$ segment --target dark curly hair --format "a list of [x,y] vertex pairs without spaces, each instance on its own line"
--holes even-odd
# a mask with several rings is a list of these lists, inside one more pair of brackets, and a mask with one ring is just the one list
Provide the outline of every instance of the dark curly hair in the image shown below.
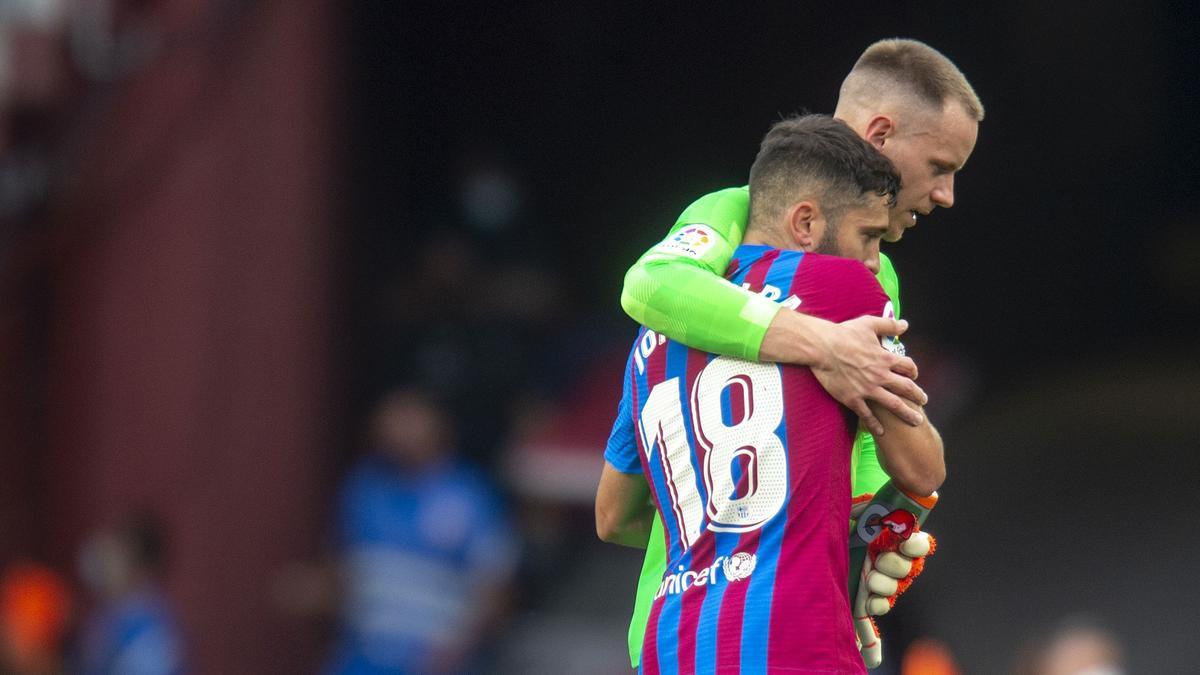
[[807,114],[786,118],[774,124],[763,139],[760,150],[750,171],[750,228],[771,229],[784,209],[802,199],[817,199],[832,230],[847,209],[867,205],[872,197],[887,196],[889,206],[893,206],[901,180],[891,161],[844,123],[827,115]]

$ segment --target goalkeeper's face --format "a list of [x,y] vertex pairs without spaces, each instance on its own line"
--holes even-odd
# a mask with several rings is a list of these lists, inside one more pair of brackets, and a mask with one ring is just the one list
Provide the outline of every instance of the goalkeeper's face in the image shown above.
[[937,207],[950,208],[955,202],[954,187],[955,174],[963,168],[975,145],[978,131],[978,123],[959,105],[951,102],[941,113],[930,114],[911,112],[906,116],[898,116],[895,133],[884,140],[880,149],[893,163],[901,176],[901,186],[895,207],[891,211],[888,231],[884,239],[891,242],[898,241],[907,229],[916,225],[918,218],[928,215]]

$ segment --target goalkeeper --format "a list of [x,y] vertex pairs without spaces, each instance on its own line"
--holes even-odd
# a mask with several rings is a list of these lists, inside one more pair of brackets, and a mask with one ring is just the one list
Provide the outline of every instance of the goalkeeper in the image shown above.
[[[621,301],[624,309],[636,322],[696,349],[750,359],[807,365],[830,394],[860,416],[863,425],[851,455],[852,494],[859,502],[878,490],[888,479],[878,461],[871,432],[883,432],[868,403],[868,399],[915,425],[921,416],[902,399],[925,404],[925,395],[912,381],[917,369],[894,339],[884,341],[891,349],[880,349],[879,337],[893,338],[903,332],[897,277],[891,262],[881,253],[878,279],[891,300],[897,320],[865,317],[837,325],[798,312],[784,311],[772,299],[745,291],[722,277],[745,231],[749,206],[747,187],[724,189],[701,197],[682,213],[665,240],[643,255],[626,275]],[[954,178],[974,148],[983,108],[975,92],[958,68],[942,54],[917,40],[895,39],[879,41],[866,49],[842,84],[834,115],[880,149],[900,171],[902,183],[884,240],[894,242],[936,207],[950,208],[954,202]],[[630,660],[637,667],[649,611],[666,566],[661,518],[656,518],[648,543],[629,634]]]

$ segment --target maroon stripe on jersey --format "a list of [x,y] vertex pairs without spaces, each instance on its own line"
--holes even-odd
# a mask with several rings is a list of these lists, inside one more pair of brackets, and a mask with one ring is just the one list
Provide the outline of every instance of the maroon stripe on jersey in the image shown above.
[[[853,650],[853,631],[846,588],[848,507],[850,494],[849,459],[852,437],[841,407],[823,391],[809,370],[789,367],[783,370],[784,400],[797,405],[786,408],[786,441],[788,453],[790,487],[784,531],[778,556],[780,566],[776,575],[771,608],[771,635],[767,658],[768,670],[775,664],[794,664],[799,660],[810,663],[837,664],[841,672],[860,672],[847,655],[861,660]],[[803,574],[788,573],[793,570],[804,570]],[[810,489],[795,489],[804,484]]]
[[659,666],[658,643],[659,621],[666,595],[658,598],[654,601],[648,618],[646,630],[643,640],[643,647],[640,658],[640,672],[644,675],[658,675],[661,671]]
[[778,258],[781,252],[781,249],[771,249],[765,253],[759,258],[752,263],[743,280],[743,284],[749,284],[750,288],[762,288],[766,277],[769,272],[772,265]]
[[[746,596],[750,584],[749,579],[735,581],[728,581],[723,596],[718,619],[716,664],[717,672],[738,672],[741,668],[740,660]],[[740,535],[737,546],[729,553],[745,552],[756,555],[759,541],[760,529]]]
[[[683,592],[680,602],[677,661],[679,673],[696,673],[696,660],[697,632],[701,630],[715,633],[715,627],[700,627],[699,623],[704,601],[712,582],[711,576],[704,587],[692,586]],[[711,565],[715,554],[715,539],[711,537],[702,537],[697,544],[692,547],[692,561],[691,570],[701,570]]]
[[[863,672],[863,665],[855,647],[847,591],[848,543],[847,526],[850,492],[849,457],[854,428],[844,409],[821,388],[809,368],[781,367],[782,378],[790,484],[785,528],[781,544],[770,617],[771,635],[767,658],[767,667],[804,662],[836,666],[839,672]],[[806,256],[786,293],[802,297],[803,277],[812,272]],[[804,570],[803,574],[787,573],[792,570]],[[796,489],[803,482],[809,489]]]
[[[709,586],[701,587],[693,586],[681,594],[679,621],[677,659],[679,673],[695,673],[697,629],[702,608]],[[715,540],[712,536],[707,537],[701,536],[691,550],[691,570],[697,570],[711,565],[715,552]],[[691,391],[700,373],[709,361],[709,354],[690,348],[687,353],[686,376],[687,391]],[[696,476],[701,476],[705,464],[707,451],[702,444],[697,443],[695,448],[697,457]]]
[[724,274],[725,278],[729,278],[733,276],[737,273],[740,268],[740,260],[734,256],[731,260]]

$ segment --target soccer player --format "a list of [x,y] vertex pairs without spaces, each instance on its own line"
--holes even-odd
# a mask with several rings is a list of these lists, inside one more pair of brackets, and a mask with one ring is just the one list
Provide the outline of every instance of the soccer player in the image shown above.
[[[866,672],[855,642],[847,593],[850,456],[856,425],[855,416],[820,387],[811,369],[756,362],[699,351],[643,327],[627,363],[623,399],[608,447],[596,504],[597,531],[604,541],[645,547],[657,509],[666,524],[668,571],[656,590],[642,655],[642,673]],[[751,212],[745,242],[735,250],[727,278],[788,311],[801,311],[833,322],[890,313],[889,300],[872,274],[879,266],[879,242],[888,229],[888,206],[894,202],[899,180],[890,162],[843,123],[826,116],[812,115],[779,121],[766,135],[750,173]],[[878,452],[892,480],[910,492],[928,496],[945,476],[941,439],[927,421],[912,427],[877,404],[873,411],[885,428]]]
[[[621,304],[633,319],[657,333],[701,350],[749,359],[808,365],[826,391],[856,413],[872,433],[882,432],[868,400],[915,424],[921,417],[900,398],[923,404],[925,395],[902,374],[915,375],[913,362],[880,348],[877,335],[889,335],[904,328],[895,321],[867,316],[837,325],[808,314],[784,311],[771,299],[749,292],[721,278],[746,227],[750,196],[746,187],[724,189],[700,198],[683,212],[665,240],[640,258],[626,275]],[[903,180],[883,239],[893,242],[937,207],[950,208],[954,202],[954,178],[973,150],[984,111],[976,93],[958,68],[941,53],[918,41],[892,38],[868,46],[843,82],[834,114],[893,161]],[[662,525],[656,518],[641,576],[629,638],[631,660],[636,667],[650,603],[665,571]],[[887,478],[875,456],[875,443],[870,433],[860,432],[852,458],[853,494],[860,499],[877,491]],[[897,319],[900,315],[898,280],[890,261],[881,253],[878,279],[890,296]]]

